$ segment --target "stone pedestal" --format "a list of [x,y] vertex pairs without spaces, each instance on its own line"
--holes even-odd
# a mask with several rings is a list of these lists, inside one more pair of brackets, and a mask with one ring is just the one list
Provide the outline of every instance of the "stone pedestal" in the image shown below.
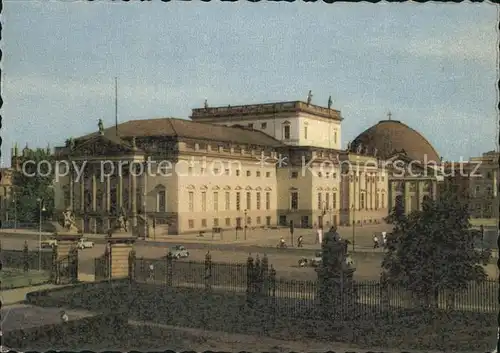
[[110,265],[110,279],[121,278],[125,278],[129,276],[129,255],[132,250],[136,239],[130,232],[119,231],[118,232],[110,233],[107,238],[107,246],[109,247]]
[[81,235],[77,233],[67,232],[69,233],[61,233],[55,234],[55,238],[57,241],[57,245],[54,249],[53,258],[53,270],[51,274],[53,283],[58,284],[74,283],[78,281],[78,249],[77,245]]
[[68,257],[73,249],[77,248],[77,245],[82,235],[75,232],[68,232],[66,233],[59,233],[54,236],[57,241],[57,245],[56,250],[58,260]]

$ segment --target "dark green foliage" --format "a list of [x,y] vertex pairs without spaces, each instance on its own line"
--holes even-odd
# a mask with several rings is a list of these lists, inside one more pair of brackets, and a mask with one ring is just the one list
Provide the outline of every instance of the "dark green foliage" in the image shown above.
[[425,200],[422,211],[415,211],[408,215],[401,215],[394,209],[389,217],[392,221],[394,226],[393,232],[388,237],[388,249],[382,264],[383,271],[383,279],[392,284],[400,285],[412,292],[425,306],[430,306],[436,299],[439,289],[447,289],[454,291],[466,288],[467,282],[485,280],[487,276],[482,265],[486,265],[490,256],[489,252],[476,251],[470,231],[469,214],[467,206],[456,194],[449,190],[444,190],[435,201],[430,199]]
[[[54,163],[53,156],[44,149],[38,149],[34,150],[27,150],[23,156],[19,157],[21,169],[13,172],[13,183],[15,195],[14,202],[10,204],[9,214],[14,214],[14,207],[17,207],[17,219],[18,223],[31,223],[39,221],[40,209],[40,203],[36,200],[40,199],[43,200],[43,205],[45,209],[42,216],[44,219],[51,218],[54,206],[54,196],[52,187],[54,178]],[[41,161],[48,161],[50,165],[44,162],[40,164]],[[40,172],[36,169],[39,165]]]

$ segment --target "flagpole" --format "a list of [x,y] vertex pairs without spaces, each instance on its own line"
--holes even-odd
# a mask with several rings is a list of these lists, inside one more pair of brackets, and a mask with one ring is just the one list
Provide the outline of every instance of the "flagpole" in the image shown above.
[[117,81],[117,77],[115,77],[115,126],[116,136],[118,136],[118,94]]

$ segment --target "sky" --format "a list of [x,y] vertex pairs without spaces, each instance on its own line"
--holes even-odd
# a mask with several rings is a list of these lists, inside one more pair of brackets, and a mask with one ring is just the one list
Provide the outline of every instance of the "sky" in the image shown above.
[[498,56],[498,7],[492,4],[382,3],[377,4],[273,3],[169,2],[128,3],[99,0],[90,3],[81,1],[20,1],[4,1],[3,21],[2,136],[2,166],[10,166],[10,149],[16,141],[19,146],[41,147],[62,145],[66,139],[96,131],[98,119],[103,119],[105,127],[114,124],[114,77],[118,76],[118,115],[120,121],[158,117],[188,118],[192,109],[202,107],[206,97],[210,106],[222,106],[280,101],[305,100],[310,89],[313,93],[313,104],[325,106],[331,94],[334,108],[342,111],[342,142],[343,148],[360,133],[392,113],[392,119],[401,121],[422,133],[445,160],[467,159],[497,148],[498,114],[497,108]]

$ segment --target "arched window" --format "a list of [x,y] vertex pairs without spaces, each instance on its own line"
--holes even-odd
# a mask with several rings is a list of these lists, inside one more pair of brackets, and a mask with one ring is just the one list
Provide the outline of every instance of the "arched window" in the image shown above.
[[291,124],[289,121],[285,121],[282,125],[283,125],[282,127],[283,139],[285,140],[289,140],[291,137]]
[[159,185],[155,188],[156,192],[156,212],[167,212],[166,197],[167,199],[166,191],[165,187],[163,185]]

